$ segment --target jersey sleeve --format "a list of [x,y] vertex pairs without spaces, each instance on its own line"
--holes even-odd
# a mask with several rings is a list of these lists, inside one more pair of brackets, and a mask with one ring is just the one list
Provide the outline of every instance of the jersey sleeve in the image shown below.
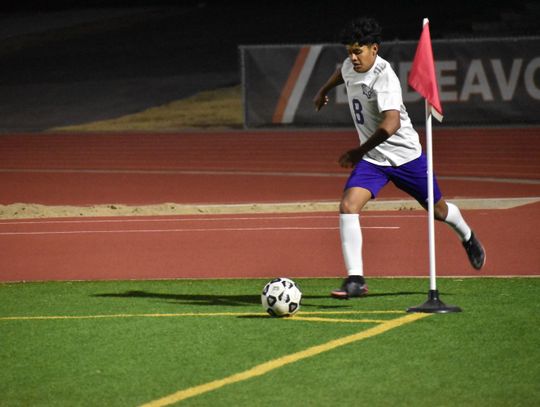
[[379,77],[376,82],[375,89],[377,93],[377,103],[379,112],[390,110],[396,110],[400,111],[403,103],[400,83],[396,75],[388,71]]

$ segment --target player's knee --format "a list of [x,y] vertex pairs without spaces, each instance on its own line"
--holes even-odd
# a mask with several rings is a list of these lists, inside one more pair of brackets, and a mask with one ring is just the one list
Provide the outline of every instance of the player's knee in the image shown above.
[[439,221],[445,221],[447,217],[448,213],[448,208],[445,201],[441,198],[434,206],[434,218]]
[[366,189],[358,187],[354,187],[346,190],[343,195],[340,204],[340,213],[345,214],[359,214],[367,202],[371,199],[372,195],[370,191]]
[[440,211],[435,211],[434,215],[435,219],[435,220],[440,221],[445,221],[446,217],[445,215],[444,217]]
[[340,204],[340,205],[339,209],[341,214],[355,214],[359,213],[361,209],[360,205],[349,199],[343,199]]

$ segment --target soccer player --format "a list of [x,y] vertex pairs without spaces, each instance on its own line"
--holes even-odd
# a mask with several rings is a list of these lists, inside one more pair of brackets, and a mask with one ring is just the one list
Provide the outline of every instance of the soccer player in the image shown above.
[[[343,30],[341,39],[347,50],[348,57],[319,90],[313,101],[317,111],[328,103],[328,91],[341,84],[345,84],[351,113],[360,141],[360,146],[344,153],[338,160],[342,167],[353,168],[344,189],[340,204],[340,235],[344,260],[348,275],[340,288],[330,292],[333,297],[342,299],[364,296],[368,290],[364,277],[362,250],[362,235],[359,214],[368,201],[375,198],[382,187],[390,181],[413,197],[427,210],[428,196],[427,160],[422,151],[418,135],[413,126],[403,103],[399,79],[388,62],[378,55],[381,38],[381,29],[376,20],[369,18],[361,18],[352,22]],[[486,257],[484,248],[462,216],[457,206],[444,200],[434,178],[434,217],[450,225],[460,238],[473,268],[479,270],[484,266]]]

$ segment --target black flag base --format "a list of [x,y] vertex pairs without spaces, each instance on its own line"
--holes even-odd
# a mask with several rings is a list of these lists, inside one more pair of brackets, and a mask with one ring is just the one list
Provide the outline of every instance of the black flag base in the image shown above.
[[460,312],[462,311],[460,307],[452,305],[447,305],[440,300],[438,290],[429,290],[428,295],[428,300],[424,303],[420,305],[408,308],[406,312],[415,313],[449,313]]

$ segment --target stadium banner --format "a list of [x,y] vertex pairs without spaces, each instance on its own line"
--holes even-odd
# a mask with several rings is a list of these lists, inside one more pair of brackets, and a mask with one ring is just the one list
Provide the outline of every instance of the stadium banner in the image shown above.
[[[439,40],[432,41],[440,97],[444,112],[443,125],[515,125],[540,124],[540,37],[514,38]],[[339,44],[317,44],[313,45],[272,45],[240,46],[244,116],[244,124],[247,128],[291,125],[301,127],[319,126],[338,127],[352,125],[345,89],[343,85],[336,88],[329,94],[330,103],[319,112],[315,112],[312,100],[318,90],[347,56],[345,48]],[[416,41],[382,42],[379,54],[390,62],[401,81],[404,103],[414,123],[423,127],[424,117],[424,103],[422,97],[409,86],[407,81],[417,45]]]

